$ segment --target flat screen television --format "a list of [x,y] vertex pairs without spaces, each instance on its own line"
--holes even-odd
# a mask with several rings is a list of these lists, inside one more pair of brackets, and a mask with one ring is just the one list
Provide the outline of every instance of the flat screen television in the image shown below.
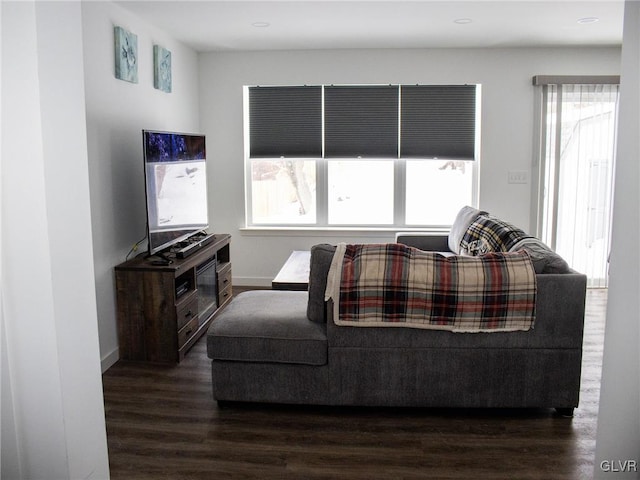
[[206,144],[205,135],[143,130],[143,141],[148,241],[148,253],[152,256],[208,228],[207,188],[206,175]]

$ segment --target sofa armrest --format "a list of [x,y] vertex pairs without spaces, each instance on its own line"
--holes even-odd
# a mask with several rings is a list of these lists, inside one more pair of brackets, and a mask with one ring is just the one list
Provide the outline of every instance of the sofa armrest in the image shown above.
[[426,251],[451,252],[448,243],[448,235],[443,233],[415,232],[398,232],[396,235],[396,242],[399,243]]

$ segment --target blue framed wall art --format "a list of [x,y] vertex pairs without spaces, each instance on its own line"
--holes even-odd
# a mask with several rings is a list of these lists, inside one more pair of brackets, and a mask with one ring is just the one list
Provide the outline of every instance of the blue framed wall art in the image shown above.
[[115,74],[116,78],[133,83],[138,83],[138,54],[137,35],[134,34],[118,26],[114,26],[114,32],[115,54]]
[[154,63],[154,87],[164,92],[170,93],[172,89],[171,54],[170,51],[158,45],[154,45],[153,49]]

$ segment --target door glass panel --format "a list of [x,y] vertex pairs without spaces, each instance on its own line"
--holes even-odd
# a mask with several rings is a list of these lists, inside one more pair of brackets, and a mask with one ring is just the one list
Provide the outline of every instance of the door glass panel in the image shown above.
[[547,149],[545,157],[545,227],[543,240],[553,248],[576,270],[587,275],[590,287],[605,287],[607,283],[607,274],[612,208],[613,174],[618,97],[618,85],[562,85],[557,94],[548,96],[546,127],[547,143],[555,145],[553,149]]

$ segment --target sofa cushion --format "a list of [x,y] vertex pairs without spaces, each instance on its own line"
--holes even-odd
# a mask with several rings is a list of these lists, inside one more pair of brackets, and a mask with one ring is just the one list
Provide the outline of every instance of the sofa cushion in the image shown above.
[[563,258],[552,250],[540,240],[534,237],[526,237],[511,247],[510,251],[515,252],[515,251],[524,250],[528,252],[534,266],[535,273],[542,273],[546,274],[555,273],[563,274],[572,272],[571,268]]
[[448,237],[448,246],[451,251],[457,254],[461,253],[460,246],[465,233],[473,221],[477,219],[479,215],[487,214],[487,212],[482,211],[470,206],[464,206],[458,213],[455,219]]
[[521,229],[509,223],[487,214],[484,214],[477,217],[468,227],[462,238],[460,246],[460,253],[475,256],[491,252],[509,252],[513,246],[522,239],[531,237]]
[[544,349],[567,348],[580,348],[582,344],[582,330],[586,276],[579,274],[549,274],[537,276],[536,320],[533,329],[528,331],[462,334],[441,330],[433,330],[404,328],[341,326],[332,321],[327,323],[327,336],[330,349],[370,349],[370,354],[375,356],[374,349],[404,349],[406,355],[410,356],[413,349],[443,349],[442,354],[446,355],[446,349],[523,348],[532,348],[541,349],[540,354],[544,355]]
[[327,361],[326,325],[311,322],[306,318],[307,292],[288,291],[256,290],[244,292],[236,296],[213,322],[208,332],[207,345],[208,357],[214,360],[283,363],[311,365],[325,365]]
[[444,255],[455,255],[450,249],[448,243],[448,235],[440,233],[418,232],[404,233],[406,232],[397,232],[395,240],[398,243],[413,247],[425,251],[431,251],[438,252]]
[[326,310],[325,293],[328,274],[336,247],[328,244],[320,244],[311,247],[310,273],[308,291],[308,296],[307,317],[310,321],[318,323],[326,323]]

